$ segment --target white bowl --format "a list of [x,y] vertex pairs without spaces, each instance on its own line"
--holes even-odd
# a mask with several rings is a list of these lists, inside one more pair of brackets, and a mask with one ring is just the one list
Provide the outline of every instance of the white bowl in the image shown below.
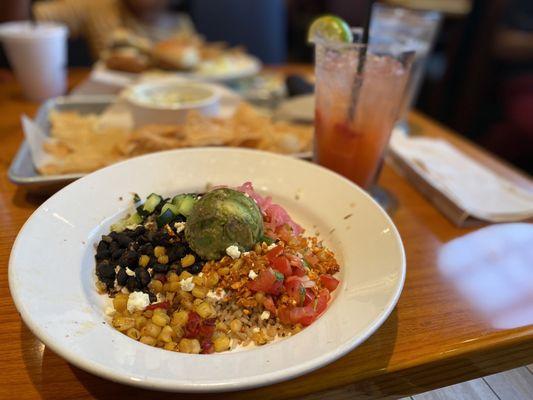
[[[206,116],[214,116],[218,114],[219,110],[219,105],[220,93],[208,84],[185,82],[175,82],[161,81],[159,82],[151,82],[134,85],[127,89],[124,96],[131,109],[135,125],[139,126],[156,123],[161,124],[179,124],[184,120],[188,112],[195,110]],[[181,97],[182,99],[178,101],[169,100],[169,97]]]
[[[239,149],[205,148],[162,152],[128,160],[97,171],[67,186],[40,206],[22,228],[14,244],[9,265],[9,284],[14,301],[23,319],[34,334],[55,352],[80,368],[105,378],[131,385],[170,391],[200,392],[236,390],[261,386],[293,378],[318,368],[339,358],[367,339],[385,320],[394,308],[402,289],[405,275],[405,257],[400,237],[392,221],[373,199],[351,182],[328,170],[305,161],[264,152]],[[120,333],[107,324],[104,310],[107,299],[95,292],[94,269],[94,246],[102,234],[108,232],[110,224],[128,211],[132,191],[144,197],[155,191],[163,195],[204,190],[207,183],[237,185],[251,179],[259,193],[270,195],[312,234],[318,229],[326,245],[334,251],[341,266],[339,287],[325,313],[310,326],[292,337],[248,350],[207,355],[193,355],[171,352],[141,344]]]

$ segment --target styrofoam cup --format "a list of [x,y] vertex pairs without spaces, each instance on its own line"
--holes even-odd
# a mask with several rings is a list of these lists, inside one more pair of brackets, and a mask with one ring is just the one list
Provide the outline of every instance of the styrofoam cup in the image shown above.
[[0,38],[2,42],[11,66],[27,98],[34,101],[39,101],[65,93],[67,86],[66,78],[67,44],[67,29],[64,25],[52,23],[35,23],[28,21],[0,23]]

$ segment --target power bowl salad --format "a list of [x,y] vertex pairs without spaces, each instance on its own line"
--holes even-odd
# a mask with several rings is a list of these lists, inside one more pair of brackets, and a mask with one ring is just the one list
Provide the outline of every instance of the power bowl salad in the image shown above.
[[112,226],[110,233],[102,237],[96,248],[97,291],[112,298],[112,305],[105,309],[113,327],[133,339],[145,344],[179,352],[207,354],[266,343],[295,334],[312,323],[324,312],[339,281],[334,275],[340,268],[333,254],[316,237],[303,235],[304,231],[281,206],[255,192],[251,183],[247,182],[238,188],[217,187],[204,193],[187,193],[168,198],[152,193],[142,205],[139,197],[135,196],[137,211]]

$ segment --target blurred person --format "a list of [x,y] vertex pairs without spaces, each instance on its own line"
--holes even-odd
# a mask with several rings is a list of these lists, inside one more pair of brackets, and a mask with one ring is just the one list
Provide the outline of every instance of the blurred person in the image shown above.
[[31,0],[3,0],[0,9],[0,16],[2,20],[13,20],[28,19],[31,13],[36,21],[57,22],[67,25],[71,38],[84,37],[87,41],[94,58],[98,58],[102,50],[104,50],[111,34],[121,27],[139,36],[147,38],[153,41],[159,41],[173,35],[194,32],[194,27],[189,17],[182,13],[170,13],[168,9],[173,0],[42,0],[31,4]]

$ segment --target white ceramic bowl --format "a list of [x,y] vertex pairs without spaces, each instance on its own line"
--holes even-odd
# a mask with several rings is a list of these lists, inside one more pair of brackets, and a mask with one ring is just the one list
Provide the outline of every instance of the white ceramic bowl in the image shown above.
[[[204,148],[162,152],[128,160],[97,171],[67,186],[40,206],[22,228],[13,247],[9,265],[9,284],[14,301],[23,319],[33,333],[55,352],[77,366],[102,377],[132,385],[162,390],[196,392],[237,390],[270,384],[296,377],[336,360],[364,341],[381,325],[393,309],[400,295],[405,275],[405,257],[400,237],[393,223],[373,199],[352,183],[330,171],[305,161],[264,152],[239,149]],[[193,355],[171,352],[141,344],[120,333],[107,324],[104,312],[106,297],[95,292],[94,269],[94,247],[101,235],[108,232],[110,224],[128,211],[132,191],[143,198],[154,191],[166,195],[204,190],[207,183],[237,185],[251,179],[259,193],[270,195],[312,234],[318,229],[326,245],[334,251],[341,266],[339,277],[342,281],[325,313],[309,327],[292,337],[249,350],[208,355]]]
[[185,118],[188,112],[195,110],[206,116],[214,116],[218,114],[220,94],[209,84],[186,82],[155,81],[153,82],[141,83],[130,87],[125,92],[124,96],[131,109],[135,125],[139,126],[156,123],[161,124],[174,124],[181,123]]

